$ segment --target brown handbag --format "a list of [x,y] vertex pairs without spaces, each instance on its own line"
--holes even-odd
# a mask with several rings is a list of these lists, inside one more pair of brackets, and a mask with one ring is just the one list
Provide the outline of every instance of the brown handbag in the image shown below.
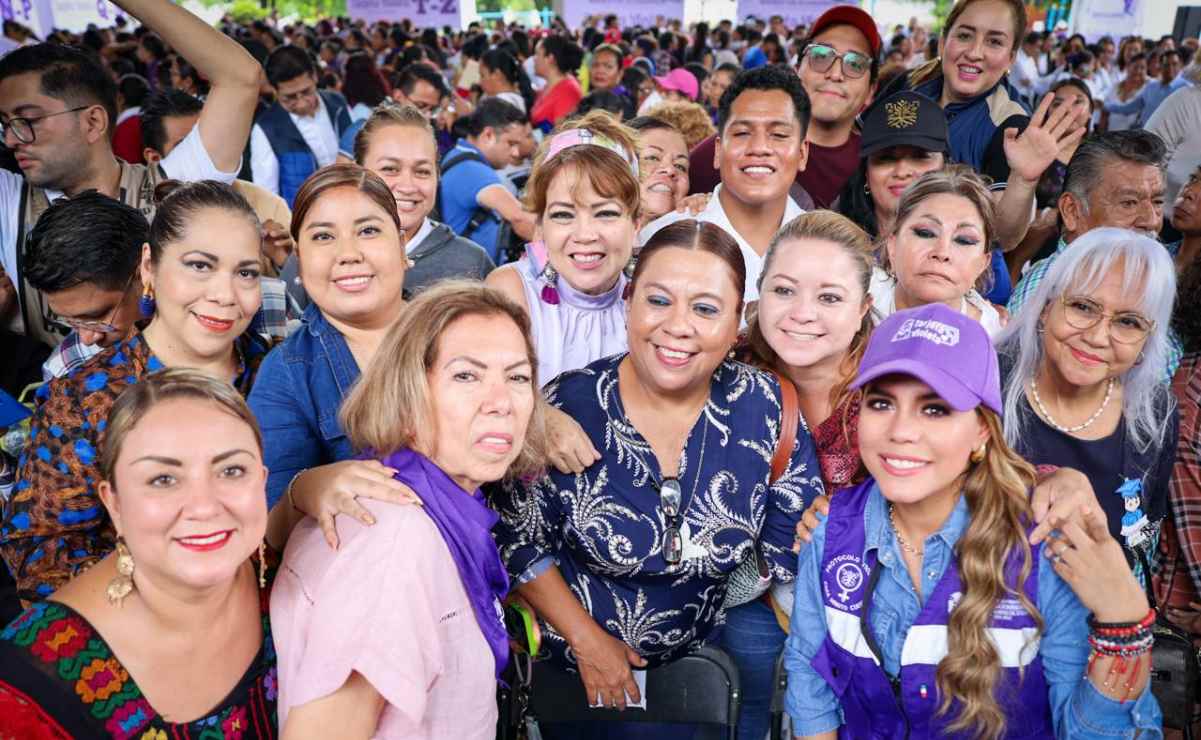
[[780,479],[786,471],[796,445],[797,431],[800,415],[796,387],[789,379],[773,369],[772,374],[777,378],[781,391],[781,430],[779,440],[770,465],[770,482],[774,483]]

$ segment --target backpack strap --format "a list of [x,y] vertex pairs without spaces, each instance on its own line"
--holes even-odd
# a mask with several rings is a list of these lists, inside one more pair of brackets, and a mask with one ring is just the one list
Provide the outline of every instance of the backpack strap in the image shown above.
[[772,369],[772,374],[777,378],[781,391],[781,430],[779,440],[771,461],[770,483],[774,483],[780,479],[786,471],[791,458],[796,446],[797,432],[800,414],[796,388],[791,380]]
[[[456,154],[448,159],[442,167],[441,173],[443,177],[450,171],[462,163],[469,161],[479,162],[491,168],[491,164],[481,155],[475,152],[463,151]],[[470,217],[464,231],[459,235],[468,238],[485,223],[493,218],[491,211],[477,204]]]

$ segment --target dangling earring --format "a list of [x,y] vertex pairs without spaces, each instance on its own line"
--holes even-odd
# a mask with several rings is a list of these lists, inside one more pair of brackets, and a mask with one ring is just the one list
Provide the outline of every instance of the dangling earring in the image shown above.
[[550,305],[559,305],[560,301],[560,297],[556,286],[558,277],[558,273],[548,261],[538,278],[544,282],[540,293],[540,297],[542,301]]
[[266,575],[266,565],[265,561],[266,551],[266,546],[265,541],[261,541],[258,550],[259,561],[258,566],[258,572],[260,589],[265,589],[267,580]]
[[623,274],[627,281],[622,293],[622,299],[627,301],[632,297],[633,291],[633,285],[632,280],[637,262],[637,257],[632,255],[623,268]]
[[1136,365],[1140,365],[1144,362],[1145,358],[1144,352],[1140,351],[1138,356],[1134,364]]
[[863,190],[865,195],[870,196],[871,194],[870,188],[868,183],[864,183]]
[[150,285],[146,285],[139,300],[139,310],[141,317],[147,319],[154,316],[156,309],[156,304],[153,287]]
[[106,596],[109,603],[120,607],[124,599],[134,588],[132,577],[135,567],[134,561],[122,537],[118,537],[116,548],[117,557],[116,562],[117,576],[110,581],[106,590]]
[[972,451],[970,455],[970,460],[972,464],[979,464],[984,461],[988,444],[985,442],[978,448]]

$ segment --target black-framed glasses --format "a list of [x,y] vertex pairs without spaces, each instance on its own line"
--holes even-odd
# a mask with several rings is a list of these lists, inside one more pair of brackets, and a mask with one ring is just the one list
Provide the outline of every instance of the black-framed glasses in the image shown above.
[[306,99],[316,98],[318,93],[318,89],[315,82],[310,85],[302,89],[292,93],[279,95],[279,100],[282,104],[289,105],[297,104]]
[[45,119],[57,116],[84,110],[92,106],[86,105],[76,107],[61,111],[32,117],[14,117],[7,120],[0,120],[0,141],[7,141],[8,132],[11,132],[18,142],[26,144],[33,144],[36,140],[35,124]]
[[665,478],[659,486],[660,506],[667,525],[664,531],[662,549],[664,560],[669,564],[673,565],[679,563],[682,557],[683,544],[680,528],[681,519],[680,515],[682,498],[682,492],[677,478]]
[[814,43],[805,48],[804,55],[808,57],[811,66],[817,73],[825,73],[829,71],[836,60],[841,60],[843,73],[846,77],[854,79],[861,78],[871,70],[871,58],[856,51],[839,52],[834,48],[824,44]]
[[1146,338],[1155,327],[1154,321],[1136,312],[1107,312],[1101,304],[1085,296],[1062,296],[1061,301],[1064,309],[1065,319],[1070,326],[1082,330],[1092,329],[1103,319],[1109,319],[1109,335],[1114,341],[1124,344],[1135,344]]
[[67,330],[85,331],[103,334],[116,333],[121,329],[112,323],[124,303],[135,277],[139,272],[135,269],[128,279],[122,291],[120,299],[103,320],[78,319],[59,316],[46,304],[44,314],[48,323]]

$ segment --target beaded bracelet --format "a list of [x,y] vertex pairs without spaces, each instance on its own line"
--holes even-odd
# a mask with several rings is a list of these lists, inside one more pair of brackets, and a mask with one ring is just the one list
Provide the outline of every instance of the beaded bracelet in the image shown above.
[[1131,632],[1135,632],[1141,629],[1149,629],[1155,622],[1157,612],[1153,609],[1149,609],[1146,615],[1137,622],[1130,622],[1108,623],[1096,621],[1091,614],[1087,621],[1091,631],[1095,633],[1107,635],[1118,635]]
[[1088,642],[1094,653],[1107,656],[1129,656],[1141,654],[1151,650],[1154,644],[1154,638],[1151,634],[1135,643],[1125,644],[1119,644],[1109,643],[1090,637]]

